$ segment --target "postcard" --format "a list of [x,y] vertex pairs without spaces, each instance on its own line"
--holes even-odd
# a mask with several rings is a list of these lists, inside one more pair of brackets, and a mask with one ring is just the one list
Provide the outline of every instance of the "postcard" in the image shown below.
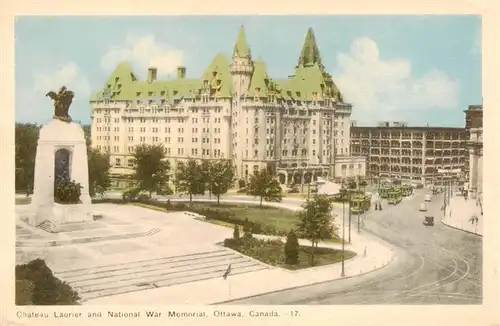
[[488,18],[483,7],[466,15],[454,13],[359,14],[335,13],[265,15],[228,13],[139,15],[12,15],[13,86],[12,112],[2,118],[12,136],[2,136],[2,155],[13,164],[3,165],[2,202],[3,265],[12,267],[2,275],[2,325],[208,324],[324,324],[357,325],[390,324],[499,325],[493,308],[499,299],[491,290],[497,282],[491,252],[495,235],[494,204],[496,173],[488,171],[495,154],[483,129],[495,128],[494,108],[483,114],[494,98],[488,86],[484,48]]

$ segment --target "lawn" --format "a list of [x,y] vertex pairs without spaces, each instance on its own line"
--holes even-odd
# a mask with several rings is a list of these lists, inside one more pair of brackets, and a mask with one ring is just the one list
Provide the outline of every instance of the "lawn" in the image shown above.
[[[233,239],[227,239],[224,244],[227,247],[265,263],[271,265],[292,270],[295,270],[338,263],[342,261],[342,251],[334,249],[321,247],[315,248],[315,262],[313,267],[310,263],[311,255],[311,247],[307,246],[299,246],[299,261],[297,265],[289,265],[285,264],[284,243],[278,240],[264,240],[253,238],[241,238],[238,242]],[[356,256],[356,253],[349,251],[344,251],[344,259],[347,260]]]
[[261,208],[257,205],[233,204],[226,203],[218,205],[212,202],[204,203],[197,202],[190,205],[188,205],[197,210],[201,210],[207,208],[215,209],[221,212],[227,212],[237,220],[244,221],[248,218],[248,221],[264,225],[268,225],[272,226],[278,230],[287,233],[294,227],[297,220],[296,212],[290,210],[273,207],[265,206]]
[[27,205],[31,203],[31,198],[29,197],[21,197],[19,198],[15,198],[15,205]]

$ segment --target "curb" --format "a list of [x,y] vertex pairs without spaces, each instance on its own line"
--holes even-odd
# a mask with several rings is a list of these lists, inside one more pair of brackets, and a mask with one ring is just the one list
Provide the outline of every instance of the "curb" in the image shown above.
[[443,221],[445,220],[441,220],[441,223],[446,226],[450,228],[464,232],[477,236],[483,237],[483,235],[472,231],[467,230],[457,227],[451,225],[445,222]]
[[243,297],[238,298],[209,304],[207,305],[218,305],[225,304],[240,300],[249,299],[261,296],[266,295],[277,293],[285,291],[299,289],[312,286],[317,285],[348,279],[365,275],[379,270],[386,267],[392,263],[396,257],[396,255],[393,255],[390,261],[386,264],[366,272],[350,276],[341,277],[336,279],[321,281],[308,284],[304,285],[295,286],[293,287],[276,290],[271,291]]

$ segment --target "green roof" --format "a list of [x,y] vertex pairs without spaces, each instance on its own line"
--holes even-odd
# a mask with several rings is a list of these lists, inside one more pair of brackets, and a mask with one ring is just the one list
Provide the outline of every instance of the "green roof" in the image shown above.
[[321,64],[321,59],[319,51],[315,38],[314,33],[312,28],[309,28],[303,46],[299,60],[299,65],[303,65],[305,66],[312,65],[316,63]]
[[[164,99],[169,103],[176,99],[185,98],[195,98],[199,97],[204,87],[208,87],[212,96],[230,98],[234,92],[234,87],[230,70],[230,62],[227,57],[222,54],[217,54],[204,72],[201,78],[195,79],[179,78],[170,80],[140,81],[134,73],[130,64],[126,62],[120,63],[108,79],[102,90],[93,94],[90,100],[94,101],[108,97],[113,100],[129,100],[144,99],[157,100]],[[319,96],[331,97],[343,103],[342,95],[321,62],[321,58],[312,28],[309,28],[299,58],[299,62],[295,69],[295,74],[284,80],[272,80],[268,75],[265,64],[260,57],[254,64],[254,69],[246,96],[256,96],[256,89],[260,89],[259,96],[274,94],[286,100],[293,100],[306,101],[314,99],[314,92]],[[239,32],[233,55],[250,59],[250,49],[247,43],[243,26],[241,26]]]
[[197,79],[183,78],[170,80],[140,81],[132,71],[130,64],[125,62],[120,63],[108,79],[102,90],[93,94],[90,100],[93,101],[106,97],[113,100],[131,100],[144,99],[157,100],[166,99],[169,104],[175,99],[199,97],[205,79],[209,83],[212,95],[229,98],[233,91],[232,79],[229,70],[229,61],[224,55],[218,54],[214,58],[210,65],[205,71],[202,78]]
[[234,47],[233,53],[233,57],[237,56],[241,58],[250,58],[251,56],[250,48],[249,47],[246,40],[246,34],[245,36],[244,26],[242,25],[239,30],[239,31],[236,43]]
[[226,56],[222,54],[217,54],[214,58],[209,66],[205,71],[203,75],[203,82],[206,80],[209,84],[211,86],[211,90],[221,97],[231,97],[234,91],[233,86],[232,77],[230,73],[229,66],[230,64]]
[[268,87],[269,79],[266,68],[265,64],[260,57],[254,64],[254,71],[250,83],[249,89],[247,93],[248,96],[256,96],[258,92],[260,96],[268,96]]

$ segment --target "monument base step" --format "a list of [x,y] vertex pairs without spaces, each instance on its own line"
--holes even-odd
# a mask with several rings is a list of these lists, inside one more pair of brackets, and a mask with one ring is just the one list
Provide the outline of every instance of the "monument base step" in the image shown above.
[[30,240],[29,237],[16,241],[16,247],[49,247],[66,245],[75,244],[81,244],[95,242],[115,240],[120,240],[136,238],[143,237],[152,236],[161,231],[161,229],[156,228],[147,229],[142,232],[127,232],[103,235],[77,237],[71,238],[65,234],[67,232],[58,233],[54,233],[54,235],[59,235],[63,236],[59,238],[49,237],[45,237],[34,240]]

